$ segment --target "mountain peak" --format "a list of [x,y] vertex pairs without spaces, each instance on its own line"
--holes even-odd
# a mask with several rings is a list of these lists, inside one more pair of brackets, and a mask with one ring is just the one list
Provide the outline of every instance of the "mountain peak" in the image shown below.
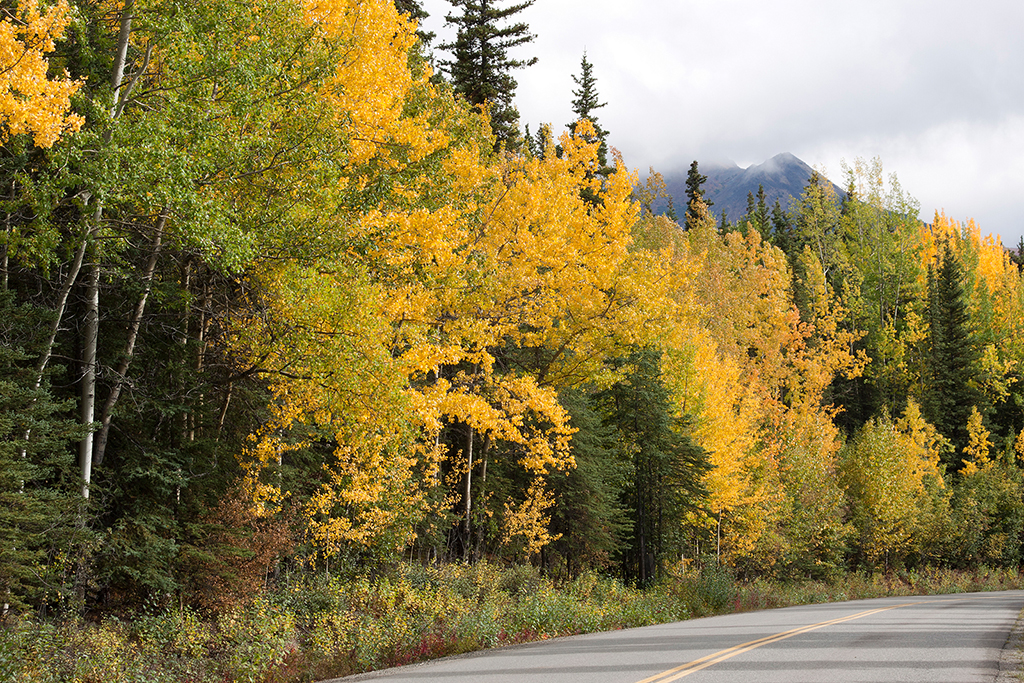
[[[764,187],[767,202],[770,208],[777,199],[784,209],[788,209],[801,195],[815,169],[791,153],[782,152],[759,164],[751,165],[744,169],[735,164],[713,163],[698,163],[701,172],[708,177],[704,185],[706,199],[712,203],[712,213],[717,216],[724,210],[730,221],[736,221],[746,214],[748,194],[756,195],[760,186]],[[675,171],[664,176],[668,191],[677,207],[685,206],[687,171]],[[843,193],[834,186],[839,197]]]

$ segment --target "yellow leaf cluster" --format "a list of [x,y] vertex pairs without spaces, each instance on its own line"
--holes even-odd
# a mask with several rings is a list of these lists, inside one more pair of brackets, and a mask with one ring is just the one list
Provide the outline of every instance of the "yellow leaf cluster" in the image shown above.
[[13,135],[32,134],[35,146],[50,148],[63,133],[77,131],[85,121],[79,114],[69,114],[71,96],[81,87],[83,81],[73,81],[66,75],[53,79],[47,77],[49,65],[45,55],[55,50],[55,41],[60,39],[71,20],[71,10],[66,0],[61,0],[45,10],[38,0],[19,0],[15,11],[5,11],[0,26],[0,117],[5,124],[0,131],[0,142]]
[[510,543],[519,536],[524,547],[525,559],[533,557],[542,547],[560,538],[560,534],[549,534],[550,518],[548,512],[554,505],[553,496],[544,488],[543,479],[533,479],[526,493],[526,499],[517,506],[506,501],[504,508],[505,543]]
[[[322,228],[344,231],[344,238],[327,235],[319,244],[359,244],[358,249],[327,250],[309,263],[268,263],[252,273],[253,288],[262,298],[251,309],[262,312],[235,325],[235,347],[254,364],[273,371],[271,418],[245,455],[254,498],[273,498],[277,466],[293,447],[323,453],[323,483],[306,507],[312,535],[329,551],[341,543],[372,543],[386,536],[399,543],[428,509],[427,491],[442,484],[440,464],[461,454],[447,453],[440,433],[447,425],[462,424],[516,456],[516,465],[534,476],[573,467],[569,417],[558,401],[558,388],[591,377],[616,350],[662,333],[680,306],[665,295],[667,285],[651,284],[649,269],[670,279],[670,270],[646,253],[630,252],[631,228],[638,212],[630,197],[635,177],[622,167],[607,180],[595,178],[598,143],[562,135],[563,155],[537,159],[507,154],[496,158],[479,116],[435,88],[408,67],[415,26],[397,14],[392,2],[372,0],[305,0],[307,22],[325,38],[347,47],[324,94],[349,145],[339,162],[346,169],[341,187],[324,190],[326,201],[338,201],[339,220]],[[550,537],[535,530],[542,520],[538,488],[511,518],[531,544]],[[532,353],[548,360],[530,372],[510,369],[509,356]],[[374,195],[368,189],[385,178],[388,190]],[[584,191],[601,198],[597,204],[583,200]],[[357,207],[343,204],[350,195],[359,198]]]
[[[341,43],[346,49],[323,96],[333,104],[341,123],[351,136],[351,147],[347,162],[351,164],[363,164],[375,159],[391,169],[421,159],[428,154],[447,145],[450,140],[444,131],[430,125],[428,111],[412,117],[402,115],[412,91],[417,88],[429,88],[427,71],[415,75],[408,67],[408,52],[416,42],[415,23],[399,14],[394,3],[387,0],[302,0],[306,13],[306,20],[321,32],[324,40]],[[381,154],[382,147],[391,147],[391,153]]]
[[977,408],[973,407],[967,423],[968,443],[964,449],[964,464],[962,472],[966,477],[984,468],[990,463],[989,454],[991,445],[989,441],[990,432],[983,426],[982,417]]
[[[807,249],[801,256],[812,321],[803,323],[790,295],[791,273],[784,253],[763,241],[757,231],[720,235],[706,207],[698,203],[684,252],[694,254],[695,269],[686,279],[686,298],[695,300],[670,337],[667,371],[681,413],[694,416],[693,437],[708,452],[712,467],[704,478],[709,519],[691,519],[696,526],[720,527],[722,552],[728,562],[756,556],[764,563],[792,542],[811,544],[847,533],[839,519],[843,496],[836,484],[836,458],[841,444],[832,409],[821,404],[824,392],[838,374],[853,377],[862,372],[867,357],[851,350],[859,335],[842,326],[845,310],[828,288],[818,254]],[[793,515],[803,515],[814,538],[784,539],[779,531],[793,523]]]

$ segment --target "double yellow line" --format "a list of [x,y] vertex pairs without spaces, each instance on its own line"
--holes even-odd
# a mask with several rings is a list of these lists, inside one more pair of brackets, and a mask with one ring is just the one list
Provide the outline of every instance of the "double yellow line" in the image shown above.
[[768,636],[732,647],[712,654],[637,682],[638,683],[668,683],[759,647],[777,642],[805,633],[833,625],[862,618],[886,611],[922,603],[918,602],[909,602],[865,611],[844,617],[805,626]]

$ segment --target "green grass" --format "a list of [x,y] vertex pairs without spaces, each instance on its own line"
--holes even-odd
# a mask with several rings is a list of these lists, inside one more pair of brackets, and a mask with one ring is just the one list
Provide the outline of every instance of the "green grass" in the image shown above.
[[849,574],[832,583],[756,581],[738,584],[728,570],[715,567],[677,573],[642,592],[597,574],[585,574],[559,587],[529,567],[505,568],[482,562],[472,566],[421,567],[407,564],[385,578],[342,581],[317,577],[298,582],[219,615],[202,615],[188,608],[148,609],[129,619],[108,618],[99,623],[24,619],[0,629],[0,679],[17,681],[218,683],[237,681],[268,683],[313,681],[469,651],[566,635],[646,625],[720,613],[894,595],[917,595],[1021,588],[1024,581],[1017,571],[983,569],[971,572],[932,570],[894,574]]

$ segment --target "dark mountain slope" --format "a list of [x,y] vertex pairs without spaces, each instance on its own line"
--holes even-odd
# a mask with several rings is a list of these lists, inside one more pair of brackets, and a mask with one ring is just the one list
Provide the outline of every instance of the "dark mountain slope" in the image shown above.
[[[717,218],[724,209],[729,220],[735,222],[746,214],[748,193],[756,196],[759,186],[763,184],[769,209],[777,198],[784,209],[788,209],[791,203],[799,198],[813,171],[810,166],[792,154],[781,153],[759,165],[752,165],[745,169],[733,164],[700,164],[700,172],[709,178],[704,185],[706,199],[713,203],[711,211]],[[664,174],[664,179],[678,213],[682,216],[686,203],[686,169]],[[843,193],[837,186],[832,185],[840,198]]]

